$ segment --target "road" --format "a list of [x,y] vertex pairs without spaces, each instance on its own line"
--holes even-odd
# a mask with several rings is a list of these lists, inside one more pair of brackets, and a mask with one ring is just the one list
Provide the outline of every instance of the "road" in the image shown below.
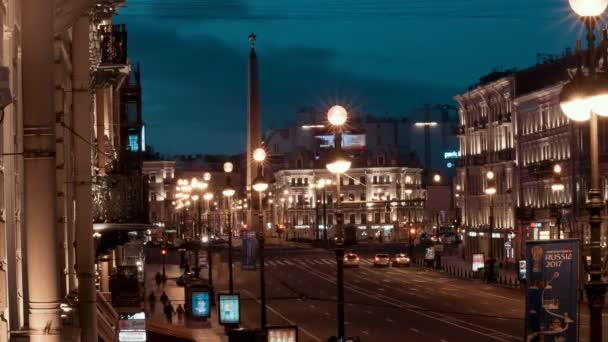
[[[362,258],[361,267],[345,269],[345,311],[347,336],[356,336],[367,342],[398,341],[450,342],[455,341],[522,341],[524,326],[524,295],[522,290],[487,285],[477,281],[455,279],[438,272],[415,267],[405,268],[373,268],[371,251],[364,251],[359,253]],[[336,333],[336,270],[335,255],[331,250],[274,246],[267,249],[266,258],[268,325],[299,325],[299,342],[324,341]],[[258,271],[240,271],[240,257],[237,252],[234,268],[235,290],[242,295],[242,326],[249,328],[259,327],[259,294]],[[227,289],[227,278],[226,249],[216,252],[214,272],[215,287],[219,291]],[[585,341],[587,316],[583,314],[580,340]]]

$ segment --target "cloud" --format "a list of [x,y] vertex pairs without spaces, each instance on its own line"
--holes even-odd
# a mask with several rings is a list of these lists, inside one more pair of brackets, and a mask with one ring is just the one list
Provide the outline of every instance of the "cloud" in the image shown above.
[[[146,20],[128,22],[130,58],[141,63],[142,70],[144,119],[147,124],[147,140],[155,149],[164,153],[237,153],[245,149],[247,66],[248,47],[245,41],[237,48],[212,35],[185,36],[166,25],[158,25]],[[334,66],[343,62],[340,58],[344,58],[334,49],[303,46],[267,46],[258,43],[257,52],[260,63],[261,108],[264,128],[280,127],[287,121],[292,121],[295,111],[302,106],[313,106],[322,107],[336,100],[350,103],[356,111],[396,115],[408,114],[415,105],[449,99],[457,90],[442,85],[404,80],[388,80],[371,78],[358,70],[336,70]]]

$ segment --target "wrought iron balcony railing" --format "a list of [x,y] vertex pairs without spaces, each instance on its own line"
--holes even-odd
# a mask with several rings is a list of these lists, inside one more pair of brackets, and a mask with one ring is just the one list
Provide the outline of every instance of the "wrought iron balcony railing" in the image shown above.
[[96,223],[148,223],[148,185],[145,176],[139,175],[133,175],[113,174],[113,175],[93,177],[93,221]]
[[98,30],[99,38],[101,60],[100,62],[101,66],[122,65],[127,65],[127,34],[126,25],[122,24],[117,25],[101,25]]

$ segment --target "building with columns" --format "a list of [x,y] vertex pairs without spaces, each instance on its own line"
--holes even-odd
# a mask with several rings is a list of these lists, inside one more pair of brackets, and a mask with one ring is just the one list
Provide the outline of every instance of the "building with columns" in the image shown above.
[[[117,336],[118,316],[110,304],[111,294],[98,292],[93,223],[110,224],[117,215],[109,215],[113,209],[110,201],[118,183],[108,177],[121,178],[117,174],[134,176],[128,182],[137,188],[122,204],[143,209],[145,187],[137,166],[143,143],[139,84],[127,58],[125,26],[112,25],[111,17],[124,1],[59,0],[55,1],[23,0],[8,0],[0,3],[0,20],[3,36],[0,42],[0,76],[4,98],[0,145],[2,153],[0,184],[0,258],[6,262],[0,270],[0,341],[114,341]],[[127,107],[135,114],[132,121],[125,118]],[[133,134],[137,136],[130,148],[126,143]],[[131,222],[146,223],[126,214]]]

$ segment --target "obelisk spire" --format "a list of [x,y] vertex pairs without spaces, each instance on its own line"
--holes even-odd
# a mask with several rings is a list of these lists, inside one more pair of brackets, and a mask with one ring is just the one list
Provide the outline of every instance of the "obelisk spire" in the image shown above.
[[262,145],[261,119],[259,93],[259,88],[258,65],[255,49],[256,35],[252,32],[249,36],[250,48],[250,52],[248,62],[248,82],[247,115],[247,158],[246,183],[247,197],[249,200],[249,209],[247,215],[247,224],[249,228],[254,228],[252,224],[258,220],[253,220],[253,210],[258,208],[258,203],[253,195],[252,183],[257,175],[257,168],[252,155],[254,150]]

